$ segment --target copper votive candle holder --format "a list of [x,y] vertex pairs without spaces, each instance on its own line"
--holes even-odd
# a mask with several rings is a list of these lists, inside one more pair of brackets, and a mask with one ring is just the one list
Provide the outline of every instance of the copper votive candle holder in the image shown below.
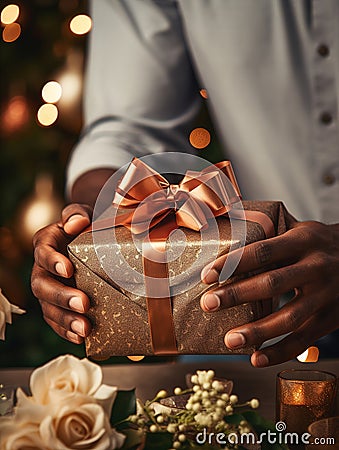
[[297,433],[299,437],[299,445],[291,446],[291,448],[304,448],[300,443],[301,437],[303,433],[307,433],[309,425],[313,422],[329,417],[333,414],[335,404],[337,377],[329,372],[310,370],[286,370],[279,373],[277,377],[276,394],[276,416],[277,420],[286,424],[286,433]]
[[324,419],[314,422],[308,427],[308,431],[310,435],[309,443],[306,447],[307,450],[314,450],[318,449],[325,450],[339,450],[339,416]]

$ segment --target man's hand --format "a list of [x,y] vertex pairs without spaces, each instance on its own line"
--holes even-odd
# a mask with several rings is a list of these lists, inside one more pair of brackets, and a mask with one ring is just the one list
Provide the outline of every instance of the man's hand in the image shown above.
[[74,343],[82,343],[84,338],[90,333],[91,325],[88,319],[83,314],[89,309],[89,299],[83,292],[71,286],[70,279],[73,274],[73,265],[67,257],[67,245],[77,235],[90,224],[92,213],[92,207],[73,203],[66,206],[62,212],[61,222],[52,224],[38,231],[35,235],[33,240],[35,261],[32,273],[31,284],[34,295],[39,299],[44,318],[56,333]]
[[[235,273],[237,275],[264,269],[262,273],[223,287],[218,287],[202,296],[200,305],[204,311],[210,312],[244,303],[270,298],[295,289],[296,296],[278,311],[260,320],[236,328],[228,332],[225,337],[225,345],[231,349],[240,348],[246,345],[259,346],[268,340],[289,333],[291,333],[279,342],[255,352],[250,359],[255,367],[262,367],[282,363],[299,355],[317,339],[339,328],[339,224],[327,225],[317,222],[294,222],[287,232],[280,236],[250,244],[243,249],[243,254]],[[201,275],[203,281],[207,284],[217,282],[227,257],[222,256],[204,268]],[[233,251],[230,257],[235,256],[240,249]]]

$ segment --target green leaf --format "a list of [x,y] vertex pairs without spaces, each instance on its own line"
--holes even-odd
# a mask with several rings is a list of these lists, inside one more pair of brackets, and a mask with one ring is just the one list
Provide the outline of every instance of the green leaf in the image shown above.
[[123,433],[126,437],[124,444],[121,450],[130,450],[136,448],[142,443],[144,436],[143,430],[137,429],[128,428],[123,430]]
[[242,420],[245,420],[243,415],[241,414],[231,414],[233,415],[226,416],[224,420],[226,421],[224,422],[235,425],[239,425]]
[[136,414],[136,402],[135,389],[125,391],[118,391],[116,398],[113,405],[111,416],[111,423],[113,426],[118,423],[124,420],[131,415]]
[[146,440],[145,449],[150,450],[167,450],[171,448],[172,448],[173,438],[173,434],[166,432],[160,432],[158,433],[147,433]]

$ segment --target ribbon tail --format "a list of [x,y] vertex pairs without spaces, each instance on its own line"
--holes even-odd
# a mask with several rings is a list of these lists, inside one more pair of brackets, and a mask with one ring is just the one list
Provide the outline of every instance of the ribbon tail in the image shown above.
[[169,277],[168,268],[166,260],[166,238],[156,242],[144,242],[142,249],[143,268],[145,277],[146,299],[151,338],[151,343],[153,351],[155,355],[171,355],[178,354],[172,310],[172,303],[169,284]]

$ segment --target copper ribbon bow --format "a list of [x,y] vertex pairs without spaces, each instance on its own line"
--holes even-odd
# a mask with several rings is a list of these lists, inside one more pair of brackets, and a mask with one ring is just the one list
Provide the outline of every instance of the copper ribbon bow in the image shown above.
[[[232,210],[233,205],[240,201],[241,197],[238,185],[230,162],[226,161],[210,166],[199,172],[187,171],[182,181],[177,185],[172,185],[161,175],[139,159],[134,158],[119,183],[117,187],[113,203],[122,213],[115,216],[113,224],[111,219],[105,219],[99,220],[92,224],[93,231],[115,226],[124,226],[130,229],[132,233],[138,234],[149,231],[149,240],[145,239],[142,252],[143,267],[145,279],[146,299],[152,346],[154,354],[177,354],[177,347],[173,320],[168,269],[166,259],[166,241],[170,233],[176,228],[183,227],[198,231],[208,227],[208,219],[229,213],[232,217],[243,219],[244,214],[237,216],[237,210]],[[254,211],[244,211],[247,220],[258,222],[262,225],[267,237],[273,234],[274,228],[272,221],[265,214]],[[224,174],[232,183],[225,183]]]

